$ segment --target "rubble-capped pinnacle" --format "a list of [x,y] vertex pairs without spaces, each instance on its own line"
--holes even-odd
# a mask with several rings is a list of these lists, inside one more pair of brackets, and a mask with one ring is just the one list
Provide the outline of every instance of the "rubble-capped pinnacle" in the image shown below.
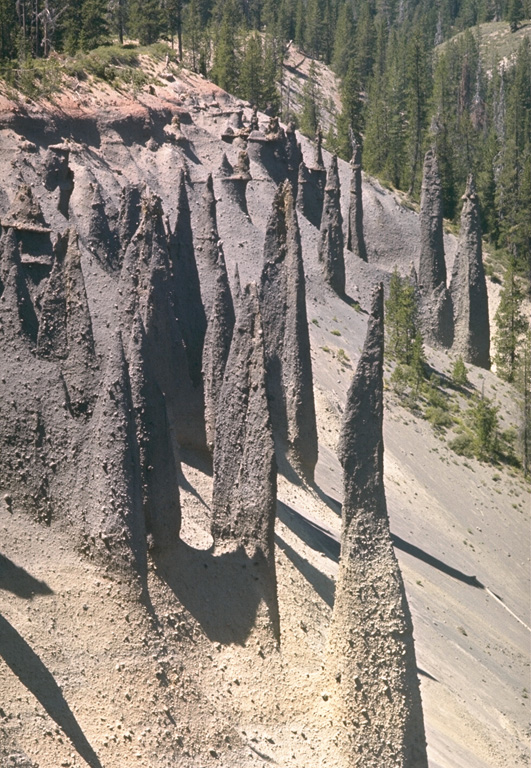
[[442,285],[446,287],[446,269],[444,252],[442,186],[438,167],[437,156],[434,149],[430,148],[426,153],[424,162],[420,209],[421,247],[418,280],[421,291],[427,294]]
[[23,272],[16,233],[10,228],[3,231],[0,241],[0,292],[1,298],[0,302],[1,330],[3,337],[12,336],[15,340],[21,333],[32,346],[37,340],[39,323]]
[[121,333],[117,332],[112,340],[105,374],[92,419],[89,425],[88,449],[81,458],[78,475],[78,481],[73,502],[75,507],[81,508],[88,546],[100,553],[110,555],[114,564],[133,568],[141,573],[145,572],[146,558],[146,539],[142,508],[140,462],[137,445],[129,376],[122,344]]
[[359,764],[367,768],[380,768],[391,765],[397,768],[427,768],[425,734],[413,639],[413,628],[402,579],[391,541],[383,480],[383,286],[379,285],[374,295],[365,343],[357,369],[348,393],[339,445],[339,456],[344,472],[344,496],[342,514],[341,554],[330,635],[330,680],[334,690],[330,698],[339,746],[345,765]]
[[181,169],[179,176],[179,185],[176,224],[169,240],[169,252],[174,291],[176,310],[185,345],[190,375],[193,384],[197,387],[201,382],[202,358],[207,321],[203,304],[195,255],[189,203],[184,170]]
[[286,182],[278,188],[273,203],[273,209],[267,226],[264,250],[264,264],[261,277],[260,296],[261,313],[263,318],[267,390],[275,439],[288,453],[293,463],[308,479],[312,480],[317,459],[317,434],[309,334],[306,312],[305,281],[299,229],[290,182]]
[[223,153],[218,173],[220,177],[224,178],[232,176],[234,170],[232,165],[228,159],[225,153]]
[[337,294],[341,296],[345,295],[345,273],[344,250],[343,229],[340,199],[340,187],[337,162],[337,158],[334,154],[328,171],[325,188],[323,210],[321,219],[320,236],[318,248],[318,255],[323,267],[323,271],[325,279]]
[[141,476],[142,498],[146,531],[150,548],[160,550],[175,544],[179,536],[181,513],[178,479],[180,468],[179,459],[173,446],[167,418],[165,398],[155,380],[153,373],[147,365],[146,335],[140,315],[137,313],[133,320],[128,356],[132,400],[139,454]]
[[66,144],[58,144],[49,146],[44,158],[44,184],[47,190],[53,191],[59,186],[59,196],[57,208],[67,219],[69,211],[69,202],[74,186],[74,173],[69,166],[70,147]]
[[46,222],[40,205],[37,199],[34,198],[31,188],[27,185],[21,185],[17,192],[9,210],[6,215],[2,217],[1,224],[3,228],[12,228],[19,231],[25,232],[50,233],[50,228]]
[[118,243],[121,264],[124,254],[140,223],[141,203],[141,189],[138,185],[128,184],[121,190],[118,223]]
[[94,254],[100,263],[107,269],[114,271],[120,269],[120,255],[118,246],[109,225],[109,222],[99,184],[96,181],[92,186],[93,193],[91,203],[89,223],[86,244],[90,252]]
[[453,268],[450,290],[453,302],[454,320],[454,341],[453,350],[462,356],[464,361],[488,369],[490,365],[490,342],[488,300],[482,254],[481,227],[479,213],[479,204],[472,177],[469,176],[463,200],[459,240]]
[[67,240],[66,252],[63,265],[65,289],[68,356],[62,365],[72,413],[76,416],[84,416],[90,414],[95,394],[97,370],[92,324],[81,263],[81,256],[78,243],[78,233],[72,228],[64,236]]
[[66,314],[66,299],[64,273],[64,259],[66,254],[68,235],[64,236],[59,235],[54,246],[54,258],[52,270],[47,283],[43,298],[37,341],[37,352],[38,356],[49,359],[57,360],[66,358],[68,354],[68,340]]
[[324,169],[324,164],[322,152],[322,145],[323,135],[320,126],[316,132],[315,141],[314,168],[318,169]]
[[256,286],[250,285],[243,289],[220,397],[223,406],[217,414],[214,456],[214,472],[212,533],[217,552],[243,550],[254,563],[253,572],[247,579],[257,579],[274,633],[278,640],[279,633],[274,552],[274,529],[276,510],[276,466],[272,431],[267,401],[262,323]]
[[347,227],[348,231],[347,236],[347,248],[353,253],[363,260],[367,261],[367,251],[364,237],[363,220],[362,183],[362,172],[361,144],[353,137],[352,144],[350,196]]
[[237,163],[234,168],[228,160],[225,154],[223,154],[219,172],[224,192],[230,200],[236,204],[244,214],[248,215],[246,196],[246,187],[251,178],[248,153],[243,149],[239,154]]

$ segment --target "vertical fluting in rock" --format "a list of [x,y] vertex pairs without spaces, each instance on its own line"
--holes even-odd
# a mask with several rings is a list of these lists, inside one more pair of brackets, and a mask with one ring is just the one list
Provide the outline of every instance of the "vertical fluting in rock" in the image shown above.
[[364,237],[363,220],[362,183],[362,175],[361,170],[362,166],[361,145],[353,138],[352,143],[351,174],[350,194],[347,229],[347,247],[350,251],[363,260],[367,261],[367,251]]
[[114,271],[120,269],[120,256],[116,241],[111,231],[106,211],[99,184],[96,181],[93,186],[89,223],[86,244],[90,252],[94,254],[100,263],[107,269]]
[[443,228],[443,211],[442,188],[436,153],[432,148],[426,152],[424,162],[420,209],[421,247],[418,280],[423,291],[430,292],[442,285],[446,286],[446,269],[444,251]]
[[37,341],[37,354],[41,357],[49,359],[58,360],[66,358],[68,354],[68,341],[66,307],[66,298],[64,274],[64,261],[67,245],[67,236],[58,236],[54,248],[54,259],[51,273],[43,297]]
[[261,596],[267,607],[269,620],[278,640],[279,631],[274,552],[274,527],[276,511],[276,467],[274,445],[266,392],[263,335],[259,303],[256,286],[250,285],[243,289],[220,397],[223,406],[217,415],[214,457],[214,469],[212,533],[216,552],[243,550],[254,563],[253,572],[248,578],[258,580]]
[[88,448],[80,462],[74,505],[81,510],[88,546],[103,554],[106,550],[112,554],[113,562],[132,567],[142,573],[145,569],[146,536],[142,510],[141,477],[129,376],[122,344],[121,333],[117,332],[112,340],[105,374],[92,419],[89,426]]
[[362,765],[366,768],[393,766],[397,768],[428,768],[422,710],[413,639],[413,628],[402,579],[391,541],[383,478],[383,346],[384,342],[383,289],[381,284],[374,294],[365,342],[358,366],[348,393],[338,451],[344,474],[344,496],[342,514],[341,553],[330,636],[330,674],[334,691],[331,698],[338,721],[339,745],[345,765]]
[[170,547],[178,541],[181,519],[181,512],[178,480],[180,463],[172,442],[167,418],[165,398],[155,380],[154,373],[147,365],[148,354],[145,330],[138,312],[134,317],[128,353],[129,373],[139,455],[144,518],[149,547],[158,550]]
[[125,253],[140,223],[141,207],[141,190],[139,186],[128,183],[121,191],[118,224],[118,245],[121,264]]
[[206,450],[204,426],[203,399],[201,390],[193,387],[189,373],[188,361],[182,333],[176,310],[172,276],[170,271],[168,251],[165,246],[165,240],[158,240],[157,233],[162,224],[160,215],[156,211],[144,218],[144,230],[151,235],[151,255],[148,280],[139,292],[139,308],[146,334],[146,362],[165,398],[172,438],[176,444],[201,450]]
[[201,294],[207,319],[207,328],[203,353],[203,374],[207,441],[210,446],[215,438],[215,424],[221,383],[230,346],[234,324],[234,308],[223,251],[217,229],[216,206],[211,175],[207,180],[202,202],[201,217],[196,240],[196,255],[201,287]]
[[481,227],[479,213],[479,203],[472,177],[468,177],[461,217],[460,232],[457,251],[454,263],[450,288],[454,313],[454,350],[467,362],[485,368],[490,368],[490,342],[488,300],[482,256]]
[[74,416],[83,416],[91,413],[95,392],[97,369],[92,324],[81,263],[81,254],[79,249],[77,232],[71,228],[64,236],[67,242],[63,268],[65,289],[68,355],[62,366],[71,410]]
[[419,320],[426,341],[435,346],[451,347],[453,339],[453,323],[451,299],[446,286],[446,270],[444,250],[442,188],[435,151],[431,149],[426,153],[424,164],[420,213],[421,248],[418,278],[419,298]]
[[38,334],[38,322],[33,303],[26,282],[20,256],[18,242],[13,228],[8,228],[3,231],[0,241],[0,286],[2,290],[2,302],[0,308],[2,331],[4,337],[11,335],[17,337],[21,334],[32,346],[36,343]]
[[186,349],[190,376],[195,387],[199,386],[201,382],[202,358],[207,322],[203,305],[194,248],[190,210],[184,170],[180,170],[179,187],[176,223],[169,242],[169,252],[173,281],[176,309]]
[[141,216],[140,223],[126,250],[122,265],[119,290],[123,308],[123,315],[128,331],[139,305],[140,298],[147,288],[151,274],[151,262],[153,254],[157,253],[162,259],[167,258],[167,240],[162,215],[162,208],[160,198],[146,191],[141,203]]
[[290,182],[286,181],[277,191],[266,233],[260,291],[260,305],[264,329],[267,391],[274,434],[279,447],[286,449],[293,464],[307,479],[312,480],[317,459],[318,448],[309,334],[306,311],[305,282],[300,235]]
[[324,277],[326,281],[338,295],[343,296],[345,292],[345,270],[343,229],[340,199],[340,187],[337,162],[337,158],[334,154],[331,160],[326,182],[323,210],[321,221],[318,255],[319,259],[322,264]]

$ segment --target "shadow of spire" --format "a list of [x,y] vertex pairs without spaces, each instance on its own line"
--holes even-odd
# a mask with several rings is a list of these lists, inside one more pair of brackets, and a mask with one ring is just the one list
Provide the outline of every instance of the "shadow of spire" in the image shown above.
[[46,595],[53,594],[53,590],[43,581],[39,581],[21,567],[17,565],[4,555],[0,553],[0,589],[11,592],[19,597],[27,599],[31,599],[36,595]]
[[51,674],[38,656],[23,638],[4,617],[0,615],[0,655],[12,671],[41,704],[50,716],[68,737],[79,754],[91,768],[103,768],[96,754],[86,738],[65,699],[60,688]]

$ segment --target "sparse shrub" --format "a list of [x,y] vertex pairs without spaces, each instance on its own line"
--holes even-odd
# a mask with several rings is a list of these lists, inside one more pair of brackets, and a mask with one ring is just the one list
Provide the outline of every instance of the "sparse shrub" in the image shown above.
[[341,332],[340,331],[336,329],[332,329],[330,332],[332,335],[337,336],[341,336]]
[[460,355],[454,362],[451,373],[453,383],[458,387],[462,387],[468,384],[467,370],[463,360]]
[[349,357],[341,347],[337,351],[337,357],[339,361],[345,364],[350,362],[350,358]]
[[441,407],[435,405],[426,407],[425,414],[426,418],[434,428],[437,431],[443,431],[447,428],[452,426],[453,420],[448,411]]
[[448,443],[449,447],[458,455],[468,458],[473,458],[475,453],[474,448],[474,439],[472,434],[468,431],[466,431],[458,435]]

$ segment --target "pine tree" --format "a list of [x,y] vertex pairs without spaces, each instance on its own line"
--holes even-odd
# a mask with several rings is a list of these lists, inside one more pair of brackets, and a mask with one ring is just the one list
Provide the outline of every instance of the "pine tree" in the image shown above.
[[414,286],[405,278],[401,278],[396,267],[391,277],[389,289],[389,296],[385,305],[386,318],[385,322],[387,345],[390,355],[400,363],[411,365],[414,348],[418,358],[420,358],[422,349],[422,339],[417,327],[417,305]]
[[510,259],[505,275],[498,308],[495,317],[496,329],[495,340],[496,352],[494,358],[498,375],[508,382],[514,382],[516,377],[521,355],[521,348],[527,325],[522,312],[522,303],[523,295],[516,276],[514,259]]
[[83,51],[88,51],[105,43],[108,39],[108,34],[107,9],[106,0],[84,0],[81,12],[81,26],[79,38],[79,45]]
[[239,73],[239,54],[237,40],[237,31],[240,19],[239,11],[235,0],[227,0],[224,6],[220,27],[215,41],[213,66],[210,74],[213,80],[222,88],[230,93],[237,92]]
[[308,78],[304,86],[302,96],[302,110],[300,118],[300,130],[306,135],[312,138],[315,136],[319,125],[320,114],[319,109],[320,91],[316,81],[316,69],[315,62],[312,61],[309,69]]
[[10,0],[0,0],[0,60],[8,60],[14,58],[16,54],[17,28],[17,19],[15,9],[15,4]]
[[132,34],[137,37],[140,45],[149,45],[154,43],[158,40],[162,30],[163,22],[160,4],[159,0],[132,0],[130,15],[130,24]]
[[262,98],[262,76],[263,68],[262,47],[261,36],[256,32],[251,34],[247,40],[241,66],[238,90],[238,95],[247,100],[252,104],[258,106],[261,110],[263,107]]
[[431,75],[429,67],[425,43],[420,27],[416,26],[413,31],[407,49],[407,92],[406,111],[409,128],[408,143],[409,167],[409,184],[408,193],[412,194],[419,186],[424,133],[426,127],[427,107],[431,89]]

